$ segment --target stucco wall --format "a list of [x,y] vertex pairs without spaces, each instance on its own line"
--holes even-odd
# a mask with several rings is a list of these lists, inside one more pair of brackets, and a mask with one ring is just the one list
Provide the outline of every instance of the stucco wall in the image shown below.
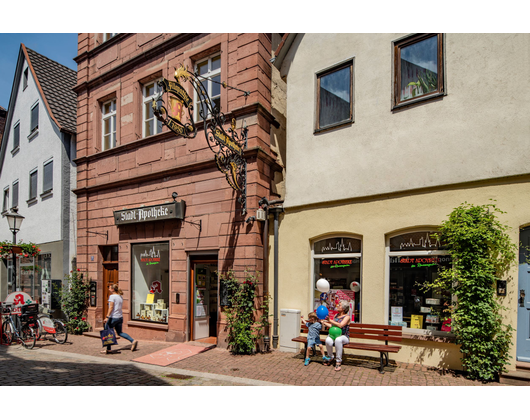
[[[387,269],[386,239],[397,231],[405,229],[429,229],[439,225],[455,207],[466,201],[478,205],[490,203],[489,199],[495,199],[498,207],[506,212],[500,220],[511,227],[510,236],[515,243],[519,243],[519,227],[530,224],[530,176],[525,176],[488,184],[481,182],[453,188],[433,189],[411,194],[399,194],[371,199],[352,200],[294,209],[287,208],[280,222],[279,245],[279,309],[299,309],[306,315],[312,308],[311,247],[313,242],[326,236],[357,235],[362,239],[362,323],[386,323],[388,316],[388,291],[389,285]],[[390,359],[441,367],[460,368],[460,354],[455,344],[414,340],[405,340],[401,351]],[[501,299],[508,308],[506,323],[517,326],[517,262],[512,269],[506,297]],[[511,354],[515,358],[515,332]],[[269,277],[272,295],[272,273]],[[366,355],[378,356],[372,352]],[[511,369],[516,369],[513,361]]]
[[[57,128],[48,115],[43,101],[39,93],[30,71],[28,85],[24,91],[22,80],[19,86],[7,141],[7,146],[0,181],[2,191],[9,186],[10,190],[10,207],[12,200],[12,185],[15,180],[19,180],[19,213],[25,217],[21,230],[17,236],[17,241],[41,243],[57,241],[61,239],[61,221],[57,214],[61,201],[61,188],[59,187],[61,178],[61,149],[60,134]],[[43,191],[43,164],[53,157],[53,179],[54,183],[53,196],[43,199],[39,196]],[[30,205],[27,202],[29,195],[29,174],[35,167],[38,171],[37,203]],[[38,134],[30,140],[27,139],[30,132],[30,119],[31,107],[39,101],[39,123]],[[20,120],[20,150],[13,155],[13,126]],[[9,230],[7,221],[3,220],[0,224],[0,238],[12,240],[12,234]],[[23,70],[28,66],[24,63]]]
[[[530,127],[529,120],[530,103],[527,93],[530,87],[530,34],[445,34],[445,60],[447,97],[391,112],[392,86],[392,42],[407,34],[305,34],[296,40],[282,70],[288,69],[287,82],[288,95],[286,207],[476,180],[528,173]],[[316,100],[316,73],[349,58],[354,58],[354,124],[314,135]]]

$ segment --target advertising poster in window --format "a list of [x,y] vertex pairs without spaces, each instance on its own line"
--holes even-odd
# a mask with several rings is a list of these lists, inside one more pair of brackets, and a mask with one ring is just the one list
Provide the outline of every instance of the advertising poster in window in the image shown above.
[[[321,258],[315,259],[315,286],[317,279],[324,278],[330,283],[330,289],[328,293],[322,293],[315,287],[314,292],[314,309],[321,305],[325,305],[328,309],[330,320],[338,313],[338,307],[341,301],[346,301],[349,305],[349,315],[352,322],[360,322],[360,307],[361,293],[362,289],[360,279],[360,258],[356,257],[342,257],[340,258]],[[353,287],[358,291],[352,291]]]

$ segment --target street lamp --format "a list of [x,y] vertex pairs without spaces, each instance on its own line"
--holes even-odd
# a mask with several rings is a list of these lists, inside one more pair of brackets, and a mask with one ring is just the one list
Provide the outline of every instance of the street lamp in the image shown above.
[[[16,235],[19,230],[23,220],[24,220],[24,217],[18,214],[18,207],[12,207],[11,212],[6,215],[7,221],[8,219],[9,228],[13,234],[13,246],[16,246]],[[16,284],[16,259],[14,250],[12,247],[13,269],[13,291],[17,291]]]

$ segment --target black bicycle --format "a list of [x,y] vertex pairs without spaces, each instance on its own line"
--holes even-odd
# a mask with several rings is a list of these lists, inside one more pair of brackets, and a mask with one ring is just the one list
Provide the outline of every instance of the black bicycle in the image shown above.
[[30,349],[34,347],[36,340],[35,330],[38,326],[37,320],[38,308],[38,304],[21,305],[21,313],[20,315],[12,313],[10,308],[8,305],[3,311],[3,315],[5,319],[2,325],[2,341],[7,344],[11,344],[14,340],[20,342],[25,348]]

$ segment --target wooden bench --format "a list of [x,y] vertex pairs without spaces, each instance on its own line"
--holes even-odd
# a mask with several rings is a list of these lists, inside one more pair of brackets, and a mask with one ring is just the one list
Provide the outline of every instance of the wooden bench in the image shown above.
[[[380,365],[379,372],[384,374],[384,367],[388,365],[388,353],[398,353],[402,346],[392,345],[387,344],[389,341],[396,342],[402,342],[402,326],[395,326],[371,324],[350,323],[349,330],[350,343],[344,345],[343,348],[371,351],[378,351],[380,354]],[[306,344],[304,350],[307,351],[307,336],[300,336],[292,339],[292,341]],[[323,326],[320,336],[322,342],[325,346],[325,340],[328,335],[328,331]],[[308,329],[305,324],[301,326],[300,334],[308,334]],[[351,341],[355,339],[369,340],[374,342],[363,342]],[[315,349],[312,350],[314,355]],[[384,340],[384,344],[380,343]]]

